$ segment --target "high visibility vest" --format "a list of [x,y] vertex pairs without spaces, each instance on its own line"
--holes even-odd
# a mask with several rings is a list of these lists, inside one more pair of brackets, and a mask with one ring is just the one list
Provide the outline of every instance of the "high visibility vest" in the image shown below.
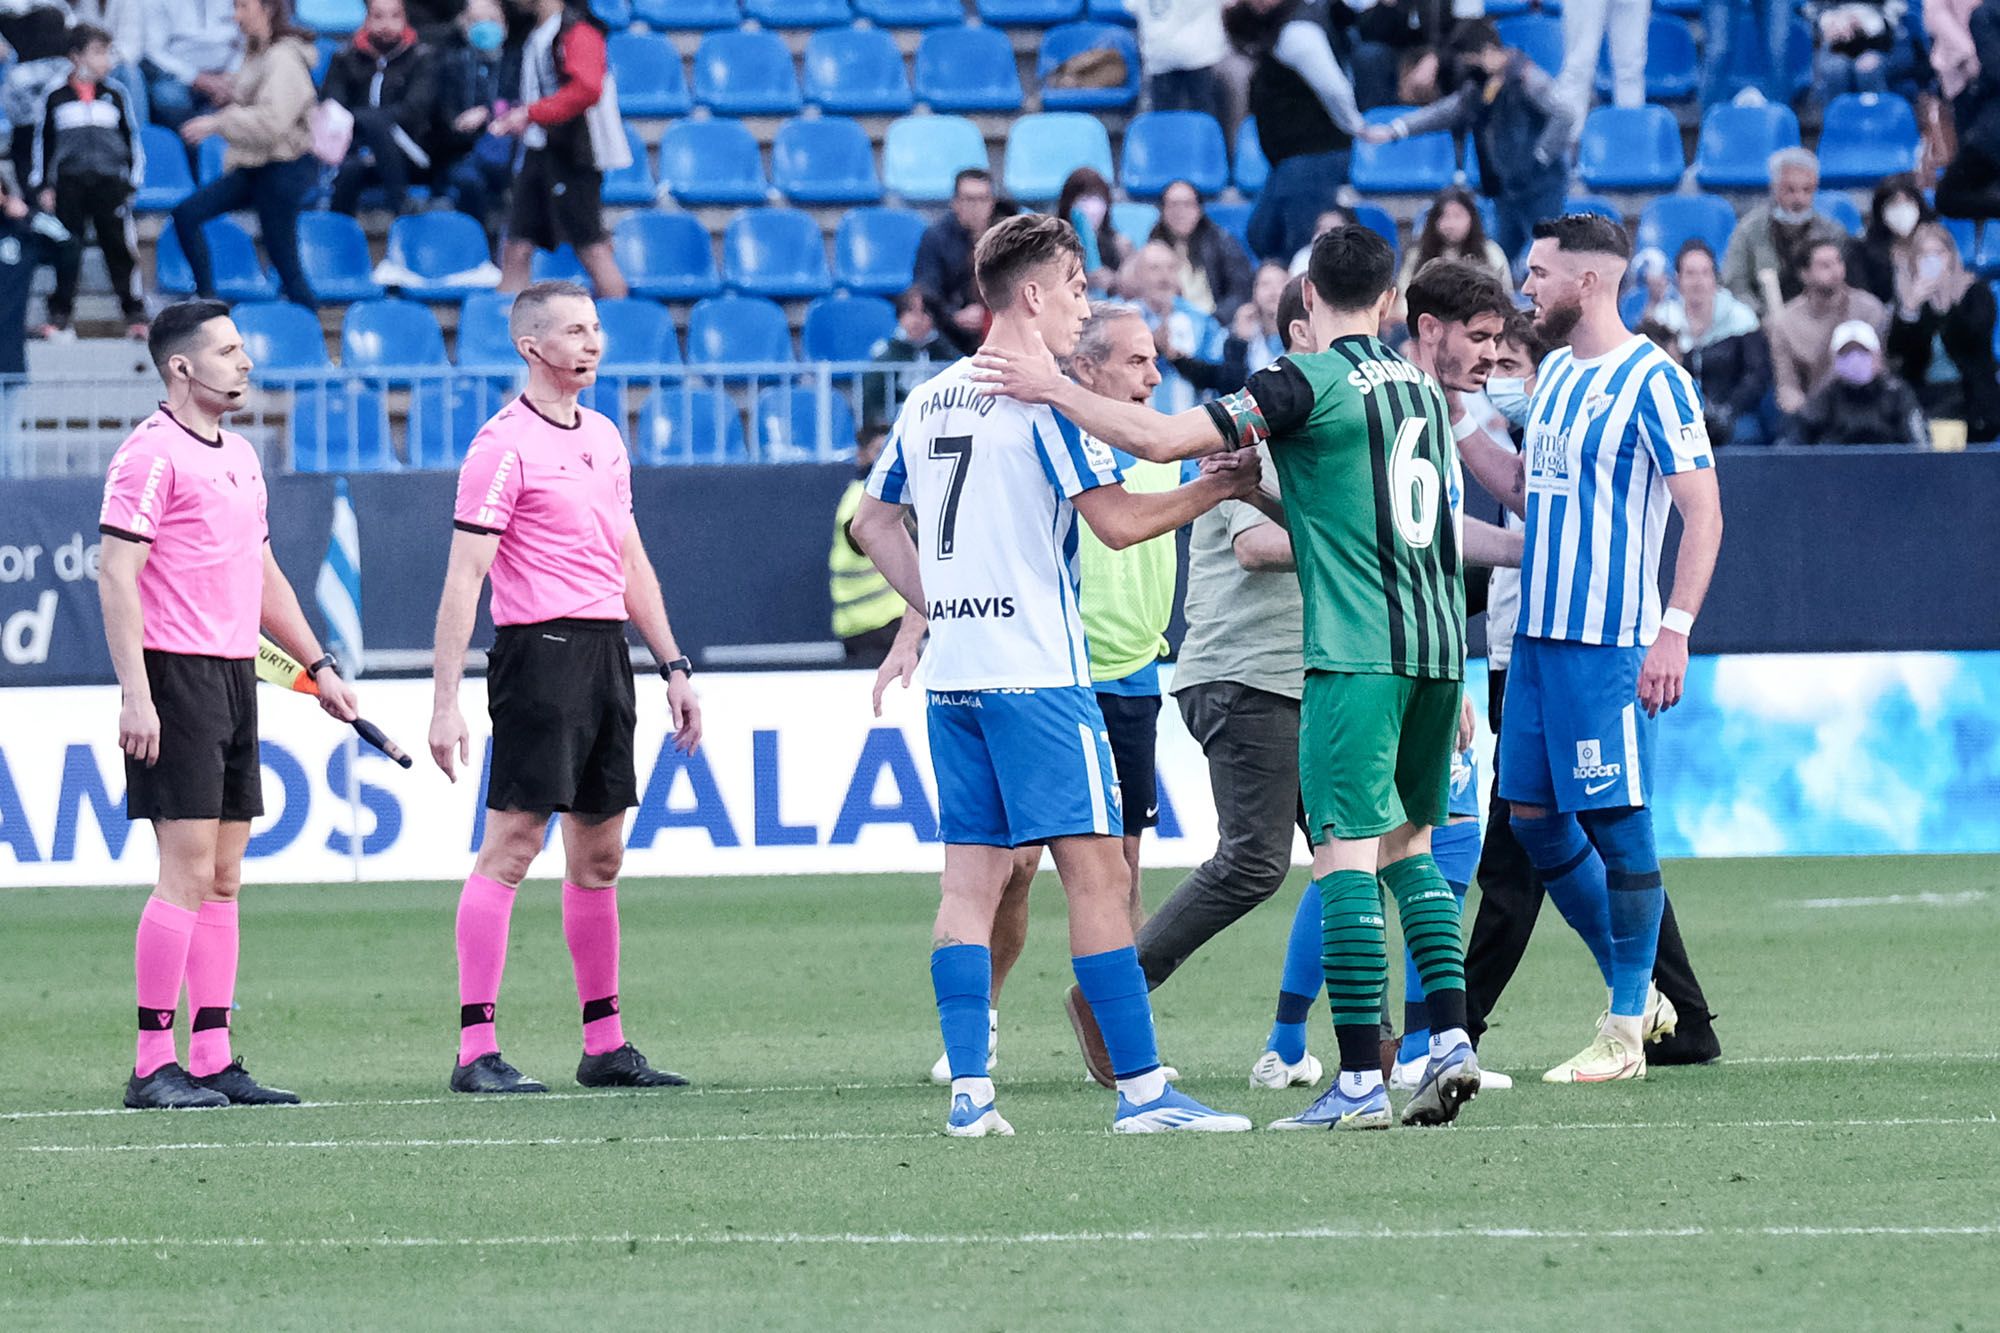
[[902,596],[893,589],[867,556],[855,550],[846,533],[866,492],[864,480],[856,479],[847,487],[836,510],[834,532],[828,562],[834,636],[844,640],[898,621],[907,606]]

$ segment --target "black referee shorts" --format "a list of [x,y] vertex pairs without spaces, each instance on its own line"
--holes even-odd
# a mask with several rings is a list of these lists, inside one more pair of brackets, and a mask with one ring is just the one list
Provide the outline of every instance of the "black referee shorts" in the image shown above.
[[637,805],[638,798],[633,751],[636,711],[635,689],[623,621],[562,619],[499,628],[488,661],[487,688],[494,749],[486,804],[489,809],[612,815]]
[[1096,696],[1104,720],[1119,784],[1125,834],[1132,835],[1157,825],[1159,810],[1156,769],[1157,722],[1161,706],[1161,696],[1130,696],[1099,692]]
[[584,169],[561,163],[546,149],[530,149],[524,154],[520,170],[514,182],[507,228],[508,238],[525,241],[542,250],[554,250],[566,241],[578,249],[607,239],[601,204],[602,174],[594,169]]
[[152,768],[126,756],[126,813],[131,820],[215,819],[246,822],[263,814],[254,660],[171,653],[147,649],[143,658],[161,730],[158,757]]

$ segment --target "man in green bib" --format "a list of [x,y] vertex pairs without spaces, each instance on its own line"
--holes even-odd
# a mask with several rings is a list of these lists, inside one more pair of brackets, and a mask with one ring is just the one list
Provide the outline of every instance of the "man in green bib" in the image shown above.
[[1394,295],[1394,255],[1385,241],[1363,226],[1334,228],[1314,241],[1304,297],[1318,353],[1292,354],[1253,376],[1241,393],[1171,417],[1083,393],[1053,374],[1045,356],[985,355],[980,363],[989,387],[1010,397],[1048,403],[1099,439],[1160,462],[1267,442],[1278,471],[1304,605],[1305,685],[1301,708],[1300,789],[1317,842],[1312,865],[1323,903],[1323,964],[1340,1051],[1341,1075],[1311,1107],[1274,1128],[1382,1129],[1393,1119],[1379,1063],[1379,1016],[1388,976],[1381,888],[1393,893],[1430,1005],[1433,1056],[1402,1121],[1407,1124],[1448,1124],[1479,1087],[1479,1071],[1465,1028],[1463,965],[1457,902],[1430,855],[1430,829],[1447,821],[1451,753],[1461,704],[1465,627],[1461,535],[1452,500],[1461,484],[1449,410],[1435,380],[1380,342],[1376,330]]

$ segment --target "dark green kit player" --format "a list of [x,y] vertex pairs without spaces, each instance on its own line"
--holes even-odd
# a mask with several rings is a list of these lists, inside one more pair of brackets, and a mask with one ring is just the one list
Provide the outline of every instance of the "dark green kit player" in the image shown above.
[[[1324,966],[1341,1056],[1341,1076],[1309,1109],[1273,1128],[1386,1129],[1392,1117],[1379,1063],[1379,1020],[1388,977],[1382,889],[1392,892],[1431,1007],[1432,1056],[1423,1081],[1402,1117],[1406,1124],[1446,1124],[1478,1089],[1479,1073],[1467,1034],[1458,902],[1430,856],[1430,829],[1447,821],[1450,760],[1461,710],[1465,615],[1458,518],[1459,472],[1447,407],[1436,383],[1375,336],[1394,295],[1394,257],[1386,242],[1364,226],[1334,228],[1314,242],[1305,302],[1318,352],[1290,355],[1253,376],[1238,394],[1170,418],[1089,394],[1057,380],[1051,368],[1019,355],[987,357],[981,370],[999,393],[1050,403],[1089,433],[1143,457],[1166,460],[1267,443],[1276,463],[1304,599],[1306,681],[1301,713],[1301,792],[1318,841],[1312,865],[1323,903]],[[1204,467],[1244,466],[1242,454],[1224,454]]]

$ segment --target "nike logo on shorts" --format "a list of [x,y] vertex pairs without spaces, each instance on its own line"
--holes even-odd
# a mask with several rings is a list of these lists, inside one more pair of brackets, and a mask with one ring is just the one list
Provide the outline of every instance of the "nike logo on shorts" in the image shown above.
[[1614,777],[1598,784],[1584,786],[1586,796],[1593,796],[1607,790],[1618,781]]

